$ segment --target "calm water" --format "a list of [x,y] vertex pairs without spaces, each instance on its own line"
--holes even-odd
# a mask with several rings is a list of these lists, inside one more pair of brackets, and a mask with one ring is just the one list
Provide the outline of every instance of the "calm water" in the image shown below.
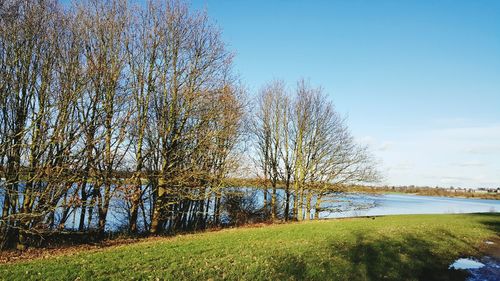
[[[320,214],[320,218],[333,218],[363,216],[410,214],[442,214],[465,213],[492,212],[500,212],[500,200],[470,199],[462,198],[440,197],[397,194],[378,195],[362,194],[351,194],[340,194],[323,198],[321,206],[323,211]],[[237,190],[245,194],[254,198],[256,207],[262,207],[263,203],[263,194],[262,190],[251,188],[238,188]],[[126,221],[123,213],[112,211],[108,214],[108,229],[115,229],[120,222]],[[283,202],[284,198],[284,190],[278,190],[278,201]],[[312,199],[312,206],[315,206],[315,199]],[[213,210],[211,207],[208,214],[212,214]],[[314,208],[311,215],[314,216]]]
[[[461,198],[425,196],[398,194],[375,195],[367,194],[357,194],[345,193],[330,196],[323,198],[321,206],[322,211],[319,218],[331,218],[365,216],[409,214],[442,214],[465,213],[492,212],[500,212],[500,200],[472,199]],[[108,213],[106,229],[111,230],[116,230],[127,221],[127,213],[124,207],[124,202],[118,198],[111,201],[111,207]],[[255,207],[263,207],[263,191],[259,189],[247,187],[249,188],[237,188],[232,190],[244,193],[247,196],[253,198]],[[78,224],[80,210],[76,209],[71,215],[66,225],[67,228],[75,228]],[[284,190],[277,190],[278,196],[278,200],[281,204],[284,200]],[[210,206],[209,215],[213,213],[213,206]],[[0,189],[0,206],[3,201]],[[313,198],[311,206],[315,206],[315,198]],[[314,208],[311,215],[314,216]]]
[[441,197],[424,196],[412,195],[389,194],[385,195],[366,195],[350,199],[361,204],[366,203],[376,205],[364,210],[347,210],[339,213],[331,212],[321,216],[325,218],[382,215],[407,214],[441,214],[464,213],[489,212],[500,212],[500,200],[472,199],[461,198]]

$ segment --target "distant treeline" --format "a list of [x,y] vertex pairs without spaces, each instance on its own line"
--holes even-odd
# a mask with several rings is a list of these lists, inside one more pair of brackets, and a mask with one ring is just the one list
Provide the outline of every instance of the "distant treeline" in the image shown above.
[[345,191],[356,192],[374,193],[395,192],[408,193],[421,195],[436,196],[461,197],[471,198],[492,199],[500,199],[500,188],[494,189],[487,189],[483,188],[479,189],[465,188],[457,188],[449,187],[451,188],[431,187],[405,186],[374,186],[354,185],[350,185],[352,186],[346,187]]
[[[77,1],[70,7],[63,6],[56,0],[5,0],[0,2],[0,247],[16,246],[21,249],[55,233],[77,232],[103,238],[112,212],[124,212],[126,220],[113,221],[129,234],[156,234],[195,230],[245,221],[238,216],[253,216],[259,220],[310,219],[314,207],[319,214],[322,197],[344,185],[377,180],[377,174],[367,149],[355,143],[345,123],[321,89],[311,87],[306,81],[299,81],[294,89],[288,89],[282,81],[275,81],[265,85],[254,100],[249,99],[233,70],[233,56],[221,39],[220,31],[203,12],[192,12],[186,4],[178,1],[149,1],[142,5],[130,5],[126,0],[93,0]],[[229,179],[236,176],[256,177],[263,188],[264,206],[248,212],[250,203],[239,192],[229,192],[232,185]],[[284,189],[284,200],[277,199],[277,188]],[[311,206],[313,196],[318,199],[315,206]]]

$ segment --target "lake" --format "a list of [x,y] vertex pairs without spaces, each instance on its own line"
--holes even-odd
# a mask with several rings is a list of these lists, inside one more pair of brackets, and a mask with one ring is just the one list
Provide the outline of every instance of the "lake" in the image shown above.
[[[361,205],[365,204],[368,209],[347,210],[340,212],[327,212],[319,217],[326,218],[365,216],[392,215],[403,214],[441,214],[464,213],[491,212],[500,212],[500,200],[475,199],[448,197],[440,197],[398,194],[384,194],[382,195],[349,195],[338,198],[341,203],[350,200]],[[325,203],[325,208],[329,205],[336,204],[336,202]],[[343,200],[347,197],[346,201]]]
[[[407,194],[368,194],[346,193],[341,193],[323,197],[322,200],[320,218],[337,218],[363,216],[398,215],[401,214],[442,214],[465,213],[494,212],[500,212],[500,200],[478,199],[474,199],[451,197],[443,197],[423,196]],[[111,207],[107,217],[106,229],[114,231],[123,226],[123,223],[128,221],[128,214],[123,200],[116,198],[111,200]],[[233,191],[240,192],[251,198],[256,208],[263,207],[263,190],[256,188],[246,187],[248,188],[234,188]],[[80,209],[76,208],[72,213],[66,224],[66,228],[70,229],[74,229],[78,227]],[[278,188],[277,193],[277,198],[282,210],[283,210],[282,204],[284,200],[284,190]],[[213,215],[213,205],[208,209],[209,215]],[[315,206],[315,198],[313,198],[311,206]],[[311,211],[311,217],[314,217],[314,207]],[[270,194],[268,193],[268,201],[270,201]],[[0,199],[0,205],[4,201]],[[148,213],[150,209],[146,207]]]

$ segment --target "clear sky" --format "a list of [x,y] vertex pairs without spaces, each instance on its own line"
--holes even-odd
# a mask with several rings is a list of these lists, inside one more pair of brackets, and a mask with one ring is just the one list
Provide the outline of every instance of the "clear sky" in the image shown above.
[[321,85],[335,103],[339,112],[348,116],[348,123],[353,133],[359,141],[370,145],[381,166],[387,184],[478,187],[500,187],[500,1],[446,1],[400,0],[386,1],[227,1],[193,0],[191,5],[196,9],[207,9],[210,18],[222,28],[223,37],[231,49],[236,53],[235,68],[251,94],[255,93],[265,82],[277,78],[284,79],[292,88],[297,79],[304,77],[316,85]]

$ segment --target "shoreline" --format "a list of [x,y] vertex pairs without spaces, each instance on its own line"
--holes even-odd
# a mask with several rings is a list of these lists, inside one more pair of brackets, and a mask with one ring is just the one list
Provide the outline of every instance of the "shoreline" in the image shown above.
[[[179,238],[186,238],[192,236],[221,233],[229,231],[248,229],[254,229],[305,224],[312,223],[321,223],[353,221],[357,221],[369,219],[374,221],[378,218],[395,218],[403,216],[414,217],[424,217],[426,216],[430,218],[442,216],[479,215],[490,214],[487,212],[477,212],[475,213],[435,214],[402,214],[380,215],[370,215],[330,218],[323,218],[316,220],[290,221],[279,221],[272,223],[258,223],[232,227],[227,227],[208,229],[203,231],[187,233],[181,233],[173,235],[162,235],[138,237],[118,237],[105,239],[99,242],[73,245],[62,245],[58,247],[32,247],[22,251],[13,249],[0,251],[0,266],[4,266],[27,263],[27,262],[47,260],[60,257],[70,257],[84,252],[89,253],[95,253],[126,246],[159,242],[172,241]],[[492,236],[487,239],[477,247],[478,255],[473,256],[477,258],[488,255],[500,261],[500,236]],[[490,245],[485,243],[485,241],[492,241],[495,243]]]
[[494,198],[485,197],[477,196],[457,196],[449,194],[444,195],[432,194],[424,194],[416,192],[401,192],[379,191],[347,191],[347,193],[361,193],[368,194],[397,195],[406,195],[417,196],[438,197],[451,198],[470,199],[491,200],[500,200],[500,194]]

